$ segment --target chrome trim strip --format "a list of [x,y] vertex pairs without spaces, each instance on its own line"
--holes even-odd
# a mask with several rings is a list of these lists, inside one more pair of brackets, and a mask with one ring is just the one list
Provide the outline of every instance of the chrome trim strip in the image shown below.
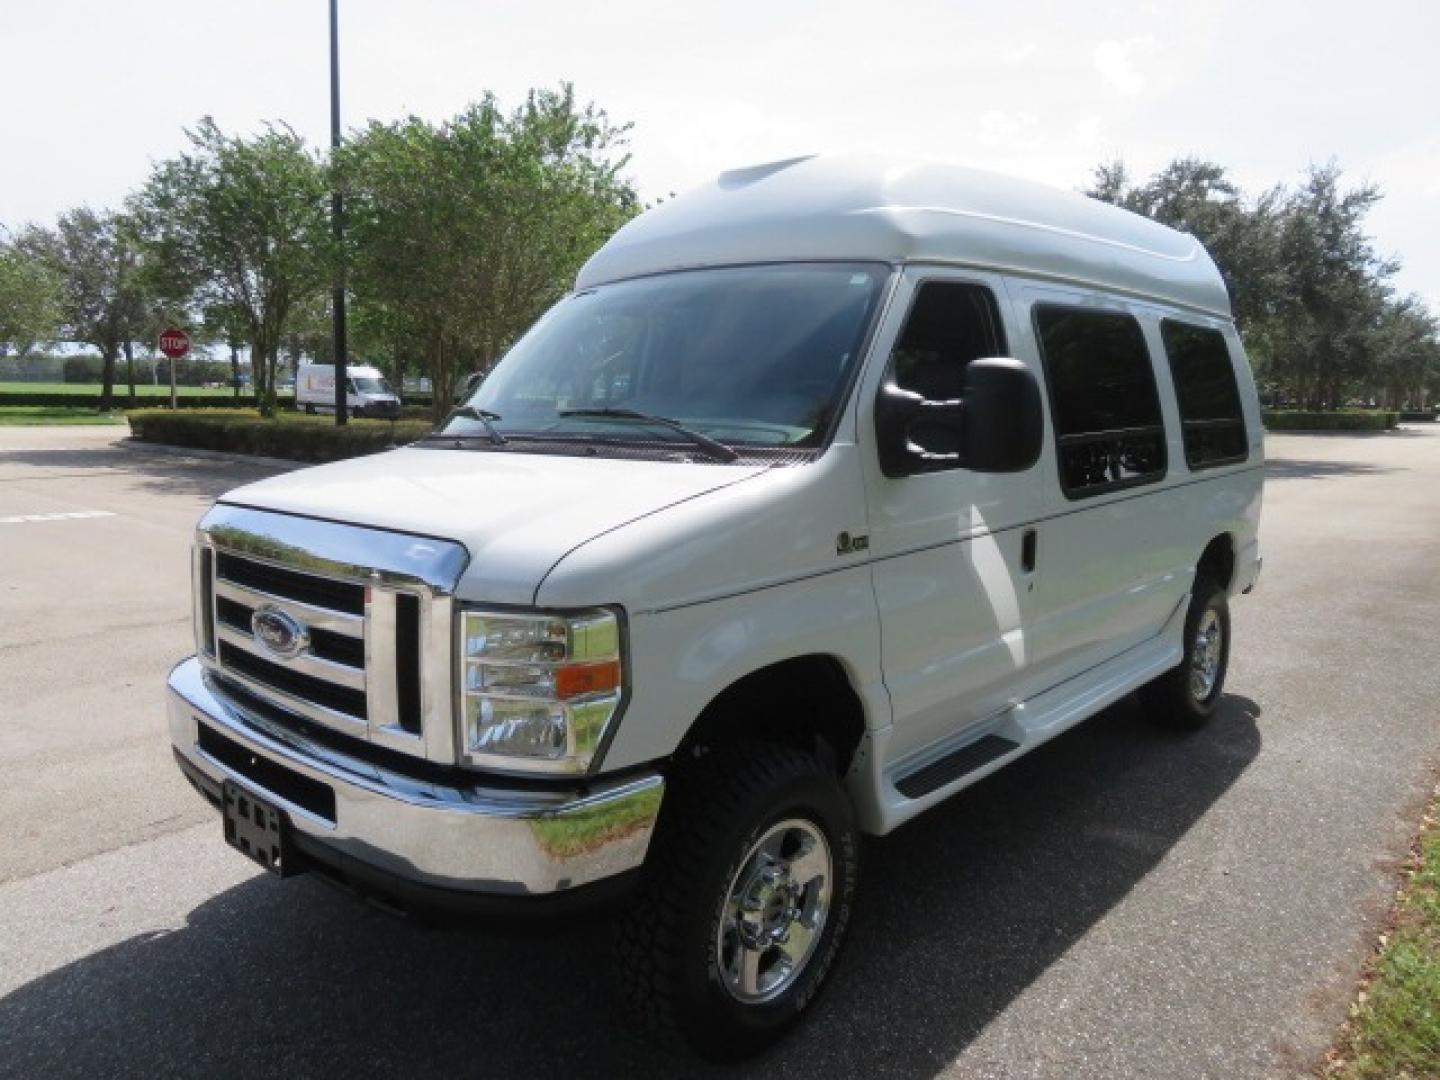
[[215,583],[216,595],[254,608],[264,604],[272,605],[285,611],[310,628],[317,628],[358,639],[364,638],[364,622],[362,617],[339,612],[305,603],[288,597],[251,588],[217,576]]
[[456,630],[455,604],[448,595],[427,595],[420,599],[420,629],[421,715],[427,756],[431,761],[457,762],[459,714],[457,705],[458,682],[453,663]]
[[[216,584],[213,552],[206,544],[194,544],[191,549],[192,609],[193,631],[197,652],[212,657],[215,651],[214,643],[207,634],[207,630],[212,631],[216,624],[213,618],[213,591]],[[212,595],[207,595],[202,585],[204,578],[203,564],[206,559],[211,560],[210,582]],[[207,612],[210,617],[207,623]]]
[[323,659],[307,652],[288,659],[281,658],[269,652],[255,642],[253,636],[238,630],[229,624],[222,623],[216,626],[217,639],[260,659],[333,684],[355,690],[366,691],[366,675],[362,669]]
[[324,726],[348,735],[363,737],[367,729],[365,719],[296,697],[287,692],[228,668],[221,667],[218,663],[207,658],[201,658],[205,667],[262,699],[271,702],[282,711],[287,711]]
[[396,599],[393,591],[372,586],[366,590],[364,663],[367,676],[367,714],[371,732],[395,724],[397,709],[395,669]]
[[388,585],[403,587],[423,586],[440,593],[451,594],[470,558],[467,548],[453,541],[269,511],[222,502],[213,506],[197,527],[216,547],[294,570],[366,584],[379,580]]
[[[642,865],[663,799],[665,778],[654,772],[615,781],[598,781],[571,791],[510,790],[483,786],[451,787],[425,782],[309,744],[289,732],[273,732],[217,686],[196,658],[189,658],[170,672],[167,704],[171,739],[178,752],[213,782],[230,779],[291,811],[292,828],[363,862],[413,881],[476,892],[511,895],[546,894],[586,884]],[[336,823],[319,820],[197,750],[199,723],[206,723],[248,751],[331,787],[336,795]]]
[[398,696],[396,674],[396,591],[377,586],[367,588],[366,613],[365,669],[367,674],[367,713],[370,742],[414,754],[421,753],[423,735],[405,730],[398,722]]

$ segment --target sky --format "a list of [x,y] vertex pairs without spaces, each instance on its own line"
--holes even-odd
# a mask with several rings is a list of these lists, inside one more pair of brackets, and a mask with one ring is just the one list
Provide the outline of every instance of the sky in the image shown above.
[[[647,201],[696,185],[727,168],[811,152],[869,151],[990,168],[1068,188],[1084,187],[1096,163],[1121,157],[1140,178],[1178,156],[1196,155],[1222,163],[1248,191],[1297,180],[1307,165],[1336,159],[1351,182],[1374,181],[1386,195],[1367,223],[1380,251],[1404,263],[1394,284],[1440,312],[1440,8],[1438,0],[1150,0],[1108,3],[744,0],[707,4],[629,0],[584,3],[553,0],[340,0],[342,107],[346,126],[413,115],[444,120],[489,89],[510,107],[529,89],[568,80],[617,120],[631,122],[629,175]],[[46,222],[73,205],[114,206],[145,179],[151,164],[183,148],[185,125],[209,114],[227,131],[254,131],[265,120],[282,120],[322,145],[329,135],[327,3],[317,0],[6,0],[0,19],[0,223]]]

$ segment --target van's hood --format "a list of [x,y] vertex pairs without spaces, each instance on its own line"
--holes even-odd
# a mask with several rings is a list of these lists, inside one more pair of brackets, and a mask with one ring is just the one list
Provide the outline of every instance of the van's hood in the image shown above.
[[525,454],[511,452],[412,448],[301,470],[241,487],[222,497],[225,503],[457,540],[468,548],[472,559],[457,591],[461,598],[510,604],[531,604],[541,580],[563,556],[592,538],[673,505],[760,474],[766,467]]

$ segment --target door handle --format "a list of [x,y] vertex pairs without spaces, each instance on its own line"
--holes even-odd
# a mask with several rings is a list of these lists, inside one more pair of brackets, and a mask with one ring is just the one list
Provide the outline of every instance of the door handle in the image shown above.
[[1038,542],[1037,529],[1029,528],[1024,531],[1022,538],[1021,567],[1024,572],[1029,573],[1035,571]]

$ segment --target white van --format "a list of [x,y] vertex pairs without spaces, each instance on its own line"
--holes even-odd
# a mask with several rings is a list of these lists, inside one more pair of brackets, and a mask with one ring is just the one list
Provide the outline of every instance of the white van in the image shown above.
[[503,910],[564,916],[579,905],[617,904],[621,980],[641,1024],[719,1058],[755,1052],[803,1015],[829,974],[850,922],[866,835],[880,836],[1137,689],[1158,723],[1198,727],[1220,706],[1231,642],[1228,602],[1257,580],[1263,444],[1256,394],[1219,273],[1195,239],[1075,194],[958,168],[847,158],[804,158],[731,172],[628,223],[582,268],[573,291],[515,345],[455,417],[414,447],[270,478],[225,495],[200,523],[194,561],[197,652],[170,675],[169,720],[180,768],[222,812],[226,839],[274,873],[318,872],[396,904],[487,921]]
[[[401,403],[381,372],[376,367],[350,364],[347,368],[347,404],[352,416],[395,418],[400,415]],[[307,413],[333,413],[335,409],[335,368],[328,364],[301,364],[297,370],[296,397],[297,406]]]

